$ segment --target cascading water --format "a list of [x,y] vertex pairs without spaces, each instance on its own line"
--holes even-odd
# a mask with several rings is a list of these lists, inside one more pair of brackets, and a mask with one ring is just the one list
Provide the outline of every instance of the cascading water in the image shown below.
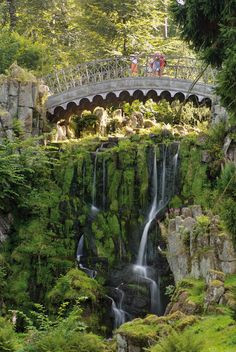
[[99,210],[99,209],[96,205],[96,188],[97,170],[97,162],[99,150],[100,151],[103,147],[104,142],[103,144],[102,142],[101,146],[96,149],[95,154],[94,168],[93,175],[92,195],[92,203],[91,208],[92,212],[96,214]]
[[97,273],[95,270],[92,270],[84,266],[81,262],[81,258],[83,255],[84,239],[84,235],[82,235],[78,243],[77,251],[76,256],[77,261],[79,265],[79,268],[85,272],[86,274],[92,278],[95,278]]
[[153,189],[154,195],[150,211],[148,215],[148,219],[143,231],[139,248],[138,256],[137,261],[135,266],[134,264],[134,270],[139,277],[145,280],[150,283],[150,289],[151,311],[153,313],[159,313],[161,308],[160,295],[160,286],[156,284],[156,282],[148,276],[148,270],[146,258],[146,252],[148,232],[152,222],[155,218],[158,212],[164,204],[165,198],[165,185],[166,163],[166,146],[164,150],[162,173],[162,180],[161,197],[158,207],[157,204],[158,187],[157,184],[157,168],[156,147],[154,151],[153,170],[153,175],[152,179]]
[[104,157],[102,167],[103,171],[103,175],[102,190],[103,192],[102,197],[103,209],[105,209],[106,205],[106,160]]
[[177,150],[176,153],[173,158],[173,168],[174,166],[173,175],[173,182],[172,186],[173,190],[172,191],[174,195],[175,191],[175,185],[176,177],[178,162],[179,153],[179,149],[180,145],[178,144]]
[[121,303],[117,306],[113,298],[109,296],[107,296],[112,302],[112,306],[111,306],[114,317],[114,329],[116,329],[126,321],[126,312],[120,308]]
[[[156,152],[156,148],[154,153],[153,172],[153,176],[152,180],[153,186],[154,196],[152,204],[150,211],[148,215],[148,220],[144,228],[140,243],[137,261],[137,267],[141,266],[141,267],[145,268],[144,265],[146,265],[146,250],[147,238],[149,229],[152,222],[155,217],[157,209],[157,167]],[[141,275],[143,271],[144,274],[143,269],[140,271]]]

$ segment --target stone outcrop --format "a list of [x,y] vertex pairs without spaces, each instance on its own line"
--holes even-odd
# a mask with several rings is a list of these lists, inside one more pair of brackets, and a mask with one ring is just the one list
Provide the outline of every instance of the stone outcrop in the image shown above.
[[227,233],[223,232],[220,226],[220,221],[218,216],[208,215],[204,215],[200,206],[194,206],[190,208],[183,208],[176,217],[175,213],[173,218],[170,217],[167,232],[166,230],[167,252],[167,259],[174,276],[176,284],[185,277],[201,278],[206,278],[209,270],[221,271],[226,274],[231,274],[236,272],[236,256],[231,238]]
[[148,350],[146,349],[157,343],[162,338],[168,335],[173,327],[177,331],[181,331],[187,326],[191,326],[198,320],[197,317],[190,315],[186,315],[180,311],[176,311],[175,313],[161,317],[158,317],[154,315],[149,315],[142,319],[139,318],[127,323],[123,325],[116,331],[115,336],[117,344],[117,352],[143,352]]
[[9,234],[10,227],[12,223],[13,220],[11,214],[5,215],[0,213],[0,243],[3,243],[7,238],[8,232]]
[[219,304],[221,299],[222,299],[225,292],[224,282],[225,278],[225,277],[224,273],[213,270],[210,270],[207,274],[206,280],[207,286],[207,291],[205,297],[205,308],[209,308],[210,304],[211,305]]
[[236,166],[236,142],[229,136],[231,135],[227,135],[224,141],[223,151],[224,153],[225,161],[228,162],[233,162]]
[[4,77],[0,83],[0,138],[12,138],[14,121],[18,120],[24,131],[27,136],[34,135],[40,135],[43,131],[45,121],[46,111],[44,106],[46,98],[48,94],[48,87],[41,84],[31,75],[16,65],[12,65],[10,69],[10,75]]
[[204,280],[203,279],[197,280],[191,278],[185,279],[179,282],[169,303],[165,311],[165,315],[170,314],[181,311],[183,313],[187,315],[198,314],[208,311],[212,312],[221,311],[219,304],[230,307],[231,308],[235,306],[235,298],[232,292],[232,287],[225,285],[225,275],[223,272],[214,270],[209,270]]

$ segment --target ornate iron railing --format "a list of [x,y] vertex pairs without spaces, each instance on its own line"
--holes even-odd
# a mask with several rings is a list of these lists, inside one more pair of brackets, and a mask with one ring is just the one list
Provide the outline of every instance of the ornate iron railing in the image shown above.
[[[43,77],[43,82],[49,87],[52,94],[57,94],[73,88],[105,81],[110,80],[135,76],[131,71],[131,59],[128,57],[121,57],[123,56],[98,60],[91,62],[82,63],[75,66],[66,68]],[[213,70],[208,66],[205,70],[202,62],[193,58],[185,57],[176,57],[168,56],[166,58],[167,64],[164,69],[162,76],[167,77],[190,80],[193,81],[198,78],[199,83],[214,84],[215,80],[215,75]],[[149,64],[152,58],[150,55],[138,57],[138,71],[136,76],[141,77],[146,77],[155,75],[149,70],[150,65]]]

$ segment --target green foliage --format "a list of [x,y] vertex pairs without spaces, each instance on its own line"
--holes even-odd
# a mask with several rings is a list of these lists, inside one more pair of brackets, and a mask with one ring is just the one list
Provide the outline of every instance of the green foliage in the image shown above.
[[179,290],[183,290],[187,292],[188,294],[188,301],[191,302],[198,304],[200,311],[203,307],[204,301],[204,295],[205,285],[204,281],[200,279],[187,278],[180,281],[177,286],[177,289],[173,297],[173,301],[175,298],[176,294],[178,294]]
[[98,122],[98,117],[94,114],[93,114],[89,111],[84,110],[81,116],[82,117],[74,116],[72,117],[71,122],[71,123],[74,127],[75,132],[78,137],[86,136],[86,134],[96,134],[97,130]]
[[171,298],[175,290],[175,286],[173,285],[168,285],[167,287],[166,285],[165,291],[165,295],[169,297],[170,298]]
[[57,307],[61,305],[64,301],[74,303],[80,298],[86,297],[94,303],[99,300],[103,292],[102,288],[97,281],[88,277],[85,273],[78,269],[71,269],[67,274],[63,276],[58,279],[55,285],[49,293],[48,295],[48,299],[51,304]]
[[150,351],[155,352],[202,352],[202,349],[203,345],[202,341],[197,338],[194,334],[190,332],[186,332],[181,334],[174,332],[161,341],[159,345],[155,347]]
[[192,45],[195,50],[200,53],[206,62],[222,68],[217,77],[218,79],[217,92],[221,97],[221,101],[226,108],[233,113],[235,123],[235,97],[234,93],[235,89],[235,78],[236,46],[231,43],[235,43],[236,33],[236,28],[234,19],[235,7],[235,0],[224,1],[218,0],[214,1],[202,0],[199,4],[199,0],[191,0],[187,1],[183,4],[179,4],[176,0],[171,0],[171,10],[174,18],[181,28],[182,38]]
[[219,195],[217,201],[216,208],[220,213],[223,220],[227,228],[231,234],[233,238],[234,245],[236,246],[236,207],[236,194],[235,190],[236,184],[236,171],[234,163],[228,163],[222,171],[217,184]]
[[8,31],[0,32],[0,73],[4,73],[6,69],[7,69],[16,61],[21,66],[31,70],[36,70],[41,67],[44,55],[45,49],[43,45],[39,43],[33,43],[32,40],[26,38],[22,36],[17,33],[9,33]]
[[153,119],[157,122],[162,122],[166,124],[180,124],[192,126],[196,126],[200,123],[205,121],[207,124],[211,118],[211,112],[209,108],[205,106],[196,107],[192,102],[188,102],[184,103],[184,104],[177,100],[171,103],[163,99],[157,103],[150,99],[143,103],[137,100],[136,100],[130,104],[126,102],[122,107],[125,114],[130,117],[133,112],[139,112],[143,113],[145,119]]
[[182,205],[182,201],[179,196],[175,195],[171,200],[169,206],[171,208],[180,208]]
[[11,324],[1,317],[0,318],[0,351],[3,352],[12,352],[16,351],[15,346],[15,341],[16,337]]
[[67,352],[79,351],[84,352],[99,352],[104,350],[104,346],[100,338],[96,335],[85,333],[86,325],[82,322],[81,315],[82,311],[79,304],[76,304],[67,317],[63,318],[65,307],[61,307],[56,321],[50,321],[41,306],[40,308],[40,312],[36,315],[40,323],[39,327],[41,331],[35,332],[32,341],[24,347],[23,352],[45,352],[49,351],[62,352],[62,351]]
[[183,187],[181,195],[189,202],[193,204],[199,204],[203,206],[210,206],[211,202],[211,189],[210,182],[208,179],[206,171],[208,170],[205,164],[201,163],[201,149],[193,145],[191,141],[185,140],[182,144],[180,150],[181,163],[181,167],[182,183]]
[[196,217],[197,222],[196,226],[196,230],[199,234],[203,234],[207,232],[207,228],[208,229],[211,222],[210,218],[208,216],[204,215],[201,215]]

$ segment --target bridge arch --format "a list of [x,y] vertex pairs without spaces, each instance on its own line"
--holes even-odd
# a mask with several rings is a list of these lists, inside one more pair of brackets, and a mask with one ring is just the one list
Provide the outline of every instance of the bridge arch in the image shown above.
[[155,101],[157,101],[164,98],[170,101],[177,99],[183,101],[186,99],[193,101],[199,104],[206,102],[212,102],[213,96],[213,86],[202,83],[198,83],[190,90],[192,83],[191,81],[166,77],[161,78],[153,77],[131,77],[127,78],[121,78],[80,87],[76,87],[65,92],[50,96],[47,103],[47,107],[49,114],[49,119],[56,120],[64,115],[67,116],[69,112],[78,113],[84,109],[93,110],[95,106],[100,106],[104,107],[113,105],[117,105],[123,101],[130,102],[136,99],[144,101],[151,98]]

